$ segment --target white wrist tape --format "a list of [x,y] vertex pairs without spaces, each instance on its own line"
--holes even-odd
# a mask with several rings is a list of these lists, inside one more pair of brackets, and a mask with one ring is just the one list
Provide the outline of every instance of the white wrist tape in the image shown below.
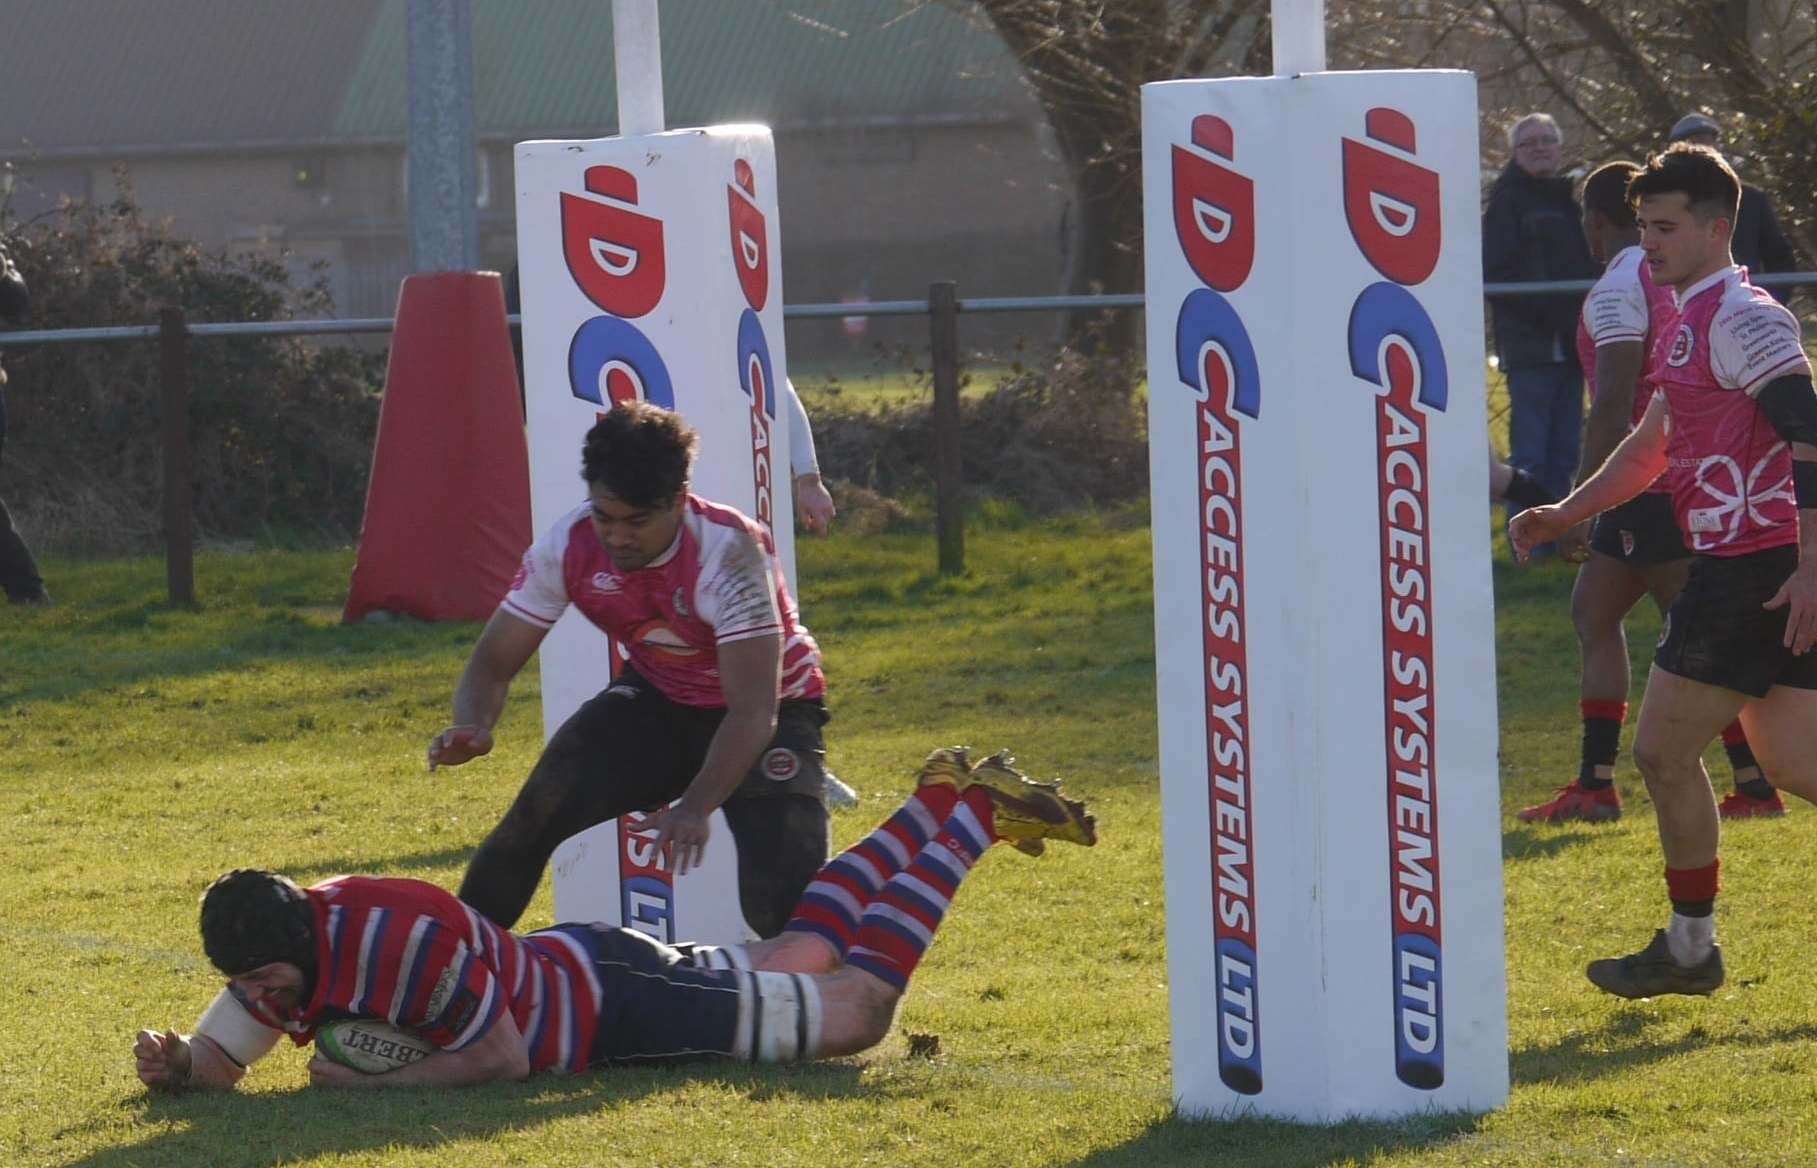
[[243,1069],[271,1050],[282,1036],[280,1032],[260,1022],[228,990],[223,989],[211,1003],[197,1024],[195,1034],[209,1039]]

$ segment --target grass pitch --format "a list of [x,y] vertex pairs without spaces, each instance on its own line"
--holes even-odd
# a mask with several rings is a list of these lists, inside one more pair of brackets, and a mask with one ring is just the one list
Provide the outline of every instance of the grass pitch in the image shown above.
[[[131,1073],[130,1036],[142,1024],[189,1025],[217,987],[195,938],[195,897],[208,879],[233,865],[270,865],[307,881],[345,870],[408,875],[451,884],[528,769],[539,741],[534,669],[519,682],[491,758],[429,776],[420,762],[427,737],[441,726],[474,626],[339,626],[349,553],[203,556],[197,613],[164,608],[159,562],[50,563],[56,610],[0,610],[0,1161],[8,1165],[807,1165],[1546,1165],[1817,1164],[1817,1014],[1803,957],[1811,948],[1809,810],[1727,831],[1721,928],[1733,979],[1714,999],[1623,1003],[1593,992],[1580,976],[1585,959],[1635,948],[1663,918],[1660,863],[1648,806],[1626,759],[1618,771],[1630,812],[1615,826],[1537,829],[1505,820],[1513,1101],[1499,1114],[1306,1129],[1264,1122],[1186,1123],[1171,1116],[1147,531],[1138,518],[1113,516],[971,532],[969,574],[941,580],[924,534],[803,541],[806,617],[826,647],[833,690],[832,762],[865,801],[834,820],[839,843],[853,839],[897,803],[922,752],[945,741],[1013,747],[1036,775],[1059,774],[1096,804],[1104,841],[1093,851],[1055,846],[1042,861],[994,853],[966,885],[883,1047],[863,1057],[792,1070],[725,1066],[597,1074],[467,1090],[366,1095],[308,1090],[302,1052],[280,1049],[232,1096],[147,1097]],[[1566,614],[1567,570],[1497,571],[1504,808],[1508,813],[1567,780],[1576,767],[1575,649]],[[1635,658],[1644,665],[1657,619],[1644,611],[1632,623]],[[525,923],[549,921],[547,885]]]

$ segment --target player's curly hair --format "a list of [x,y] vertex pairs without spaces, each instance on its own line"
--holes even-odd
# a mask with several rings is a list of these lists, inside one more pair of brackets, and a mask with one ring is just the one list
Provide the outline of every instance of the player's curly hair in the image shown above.
[[204,950],[212,965],[231,978],[275,961],[297,965],[312,984],[317,964],[314,912],[305,892],[295,883],[282,875],[257,869],[235,869],[214,880],[201,897],[200,926]]
[[1631,205],[1637,206],[1641,198],[1677,192],[1685,194],[1692,214],[1699,220],[1726,219],[1732,226],[1738,212],[1741,184],[1734,171],[1718,151],[1708,146],[1679,142],[1650,157],[1646,166],[1628,184],[1626,194]]
[[1584,182],[1582,190],[1582,203],[1586,209],[1596,211],[1613,224],[1630,224],[1634,221],[1635,209],[1628,196],[1628,188],[1631,181],[1642,169],[1638,164],[1625,160],[1607,162],[1591,172]]
[[658,509],[667,506],[686,490],[698,435],[677,414],[640,400],[618,404],[601,418],[587,433],[583,450],[582,478],[591,486],[601,488],[632,507]]

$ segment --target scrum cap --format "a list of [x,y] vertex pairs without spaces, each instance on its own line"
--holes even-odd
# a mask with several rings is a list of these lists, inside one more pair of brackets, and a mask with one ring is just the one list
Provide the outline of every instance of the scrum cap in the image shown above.
[[236,869],[216,879],[201,898],[200,925],[204,950],[212,965],[231,978],[273,962],[285,962],[298,966],[312,979],[316,964],[314,912],[304,891],[294,882],[278,874],[256,869]]

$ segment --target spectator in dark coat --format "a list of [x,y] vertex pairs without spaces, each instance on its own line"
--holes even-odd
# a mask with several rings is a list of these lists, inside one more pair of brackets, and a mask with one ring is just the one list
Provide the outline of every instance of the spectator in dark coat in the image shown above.
[[[46,604],[49,600],[35,562],[26,544],[14,527],[3,500],[0,500],[0,586],[11,603]],[[23,318],[29,307],[29,291],[4,246],[0,241],[0,319],[18,320]],[[0,451],[4,448],[5,428],[5,370],[0,366]]]
[[[1769,196],[1760,188],[1744,183],[1732,236],[1731,248],[1735,263],[1748,269],[1751,275],[1797,271],[1799,266],[1793,247],[1781,228]],[[1670,130],[1669,142],[1687,141],[1720,150],[1720,127],[1715,120],[1699,112],[1682,117]],[[1771,293],[1783,302],[1788,298],[1790,288],[1772,288]]]
[[[1511,462],[1560,498],[1571,489],[1580,451],[1583,414],[1583,377],[1575,352],[1575,331],[1584,293],[1496,298],[1490,301],[1496,353],[1509,386]],[[1521,282],[1588,279],[1596,274],[1570,178],[1560,174],[1563,142],[1558,125],[1549,115],[1534,112],[1516,121],[1508,134],[1513,158],[1491,188],[1483,221],[1484,273],[1487,282]]]

